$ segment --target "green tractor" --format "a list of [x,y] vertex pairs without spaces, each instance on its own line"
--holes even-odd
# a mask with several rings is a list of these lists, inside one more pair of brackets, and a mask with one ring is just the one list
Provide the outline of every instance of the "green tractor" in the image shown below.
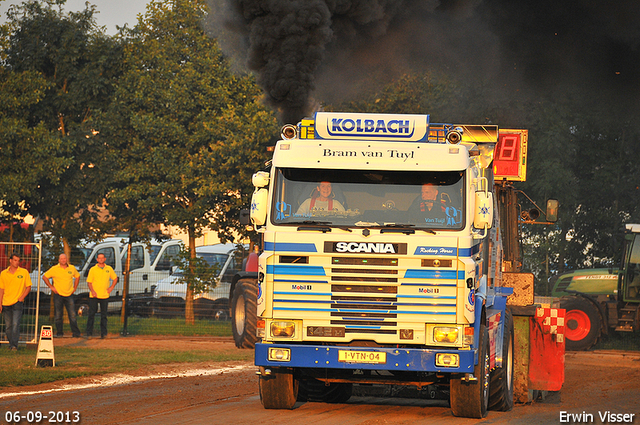
[[636,332],[640,330],[640,224],[626,224],[625,247],[621,269],[595,269],[579,270],[559,276],[553,287],[552,296],[559,297],[560,308],[566,309],[565,322],[566,349],[575,351],[588,349],[595,345],[601,336],[607,334],[611,331]]

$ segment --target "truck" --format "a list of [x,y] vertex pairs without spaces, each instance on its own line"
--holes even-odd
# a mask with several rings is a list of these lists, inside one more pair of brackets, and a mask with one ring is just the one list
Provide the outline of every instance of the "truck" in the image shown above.
[[[169,240],[162,243],[153,242],[148,246],[144,243],[133,243],[130,268],[129,296],[134,298],[140,296],[151,295],[157,282],[170,274],[173,264],[171,260],[180,250],[183,243],[179,240]],[[127,257],[127,250],[122,238],[105,238],[105,240],[92,246],[83,248],[86,253],[86,260],[77,266],[80,277],[80,282],[74,294],[77,314],[83,316],[88,314],[89,289],[87,283],[87,279],[90,268],[97,264],[97,254],[104,254],[106,258],[106,264],[112,267],[118,276],[119,281],[109,300],[109,312],[115,313],[120,312],[122,305],[123,272]],[[37,273],[32,273],[32,297],[36,296],[39,290],[39,303],[43,308],[39,311],[44,312],[50,303],[51,290],[43,283],[41,278],[37,278]],[[47,271],[42,269],[42,273]]]
[[552,293],[560,307],[566,309],[566,349],[575,351],[586,350],[595,345],[601,337],[613,332],[640,332],[640,224],[625,224],[625,243],[620,268],[578,270],[559,276],[553,287]]
[[[514,290],[503,285],[503,239],[508,241],[518,218],[505,222],[503,210],[515,192],[500,176],[505,167],[524,179],[527,130],[501,130],[495,125],[431,124],[429,115],[377,114],[319,112],[295,125],[285,125],[275,147],[270,170],[256,172],[251,179],[255,189],[251,200],[250,221],[263,239],[256,273],[236,279],[232,304],[232,325],[237,344],[254,345],[261,401],[266,409],[292,409],[297,401],[344,402],[352,395],[353,385],[387,384],[441,389],[447,393],[454,416],[483,418],[489,409],[507,411],[513,407],[514,321],[506,299]],[[325,196],[320,193],[329,186],[332,194]]]

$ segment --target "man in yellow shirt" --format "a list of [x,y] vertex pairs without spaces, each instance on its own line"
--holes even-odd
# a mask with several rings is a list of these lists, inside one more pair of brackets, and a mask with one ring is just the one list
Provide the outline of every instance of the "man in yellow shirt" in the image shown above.
[[20,256],[16,254],[11,254],[9,261],[10,264],[8,268],[0,273],[0,301],[1,299],[0,312],[4,313],[4,318],[7,338],[9,341],[9,350],[17,351],[20,334],[20,322],[23,311],[23,304],[25,297],[29,294],[32,284],[29,273],[26,269],[19,267],[20,260]]
[[[64,308],[66,307],[70,325],[73,337],[80,337],[81,333],[78,327],[74,303],[73,294],[78,286],[80,277],[76,268],[72,265],[68,264],[68,257],[64,254],[60,254],[59,259],[59,264],[52,267],[44,274],[42,278],[45,283],[51,290],[54,300],[56,336],[63,337],[63,318]],[[53,286],[50,282],[51,278],[53,281]]]
[[101,318],[100,322],[101,338],[107,337],[107,315],[108,301],[110,294],[117,284],[118,278],[112,267],[105,264],[106,258],[104,254],[100,253],[96,256],[97,264],[90,269],[87,282],[90,291],[89,308],[89,313],[87,321],[87,337],[92,336],[95,316],[98,310],[98,303],[100,306]]

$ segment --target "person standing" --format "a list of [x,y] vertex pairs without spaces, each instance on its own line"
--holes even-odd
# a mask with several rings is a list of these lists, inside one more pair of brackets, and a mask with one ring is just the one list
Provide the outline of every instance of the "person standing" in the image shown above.
[[0,312],[4,313],[4,318],[7,338],[9,342],[9,350],[17,351],[20,334],[20,321],[22,316],[24,300],[31,290],[32,283],[29,273],[26,269],[19,267],[20,261],[20,256],[14,253],[10,256],[9,263],[9,267],[0,273],[0,301],[1,299]]
[[[46,285],[51,289],[54,299],[56,336],[63,337],[63,318],[64,308],[66,308],[73,337],[79,337],[81,333],[78,327],[73,295],[78,286],[80,277],[76,268],[72,265],[68,264],[68,257],[64,254],[60,254],[59,259],[59,264],[52,267],[44,274],[42,278]],[[50,282],[51,278],[53,281],[53,286]]]
[[112,267],[105,264],[106,258],[104,254],[100,253],[96,256],[97,264],[90,269],[87,282],[90,291],[89,308],[89,312],[86,332],[88,337],[92,337],[95,316],[98,310],[98,303],[100,306],[101,317],[100,324],[101,338],[107,337],[107,315],[108,301],[110,294],[117,284],[118,278]]

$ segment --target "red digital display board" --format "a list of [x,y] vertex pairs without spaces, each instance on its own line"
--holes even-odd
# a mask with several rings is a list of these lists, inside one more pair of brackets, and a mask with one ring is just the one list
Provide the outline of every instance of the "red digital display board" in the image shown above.
[[527,152],[528,130],[501,130],[499,132],[498,142],[494,153],[493,168],[495,181],[497,181],[505,179],[509,181],[526,181],[526,166]]

